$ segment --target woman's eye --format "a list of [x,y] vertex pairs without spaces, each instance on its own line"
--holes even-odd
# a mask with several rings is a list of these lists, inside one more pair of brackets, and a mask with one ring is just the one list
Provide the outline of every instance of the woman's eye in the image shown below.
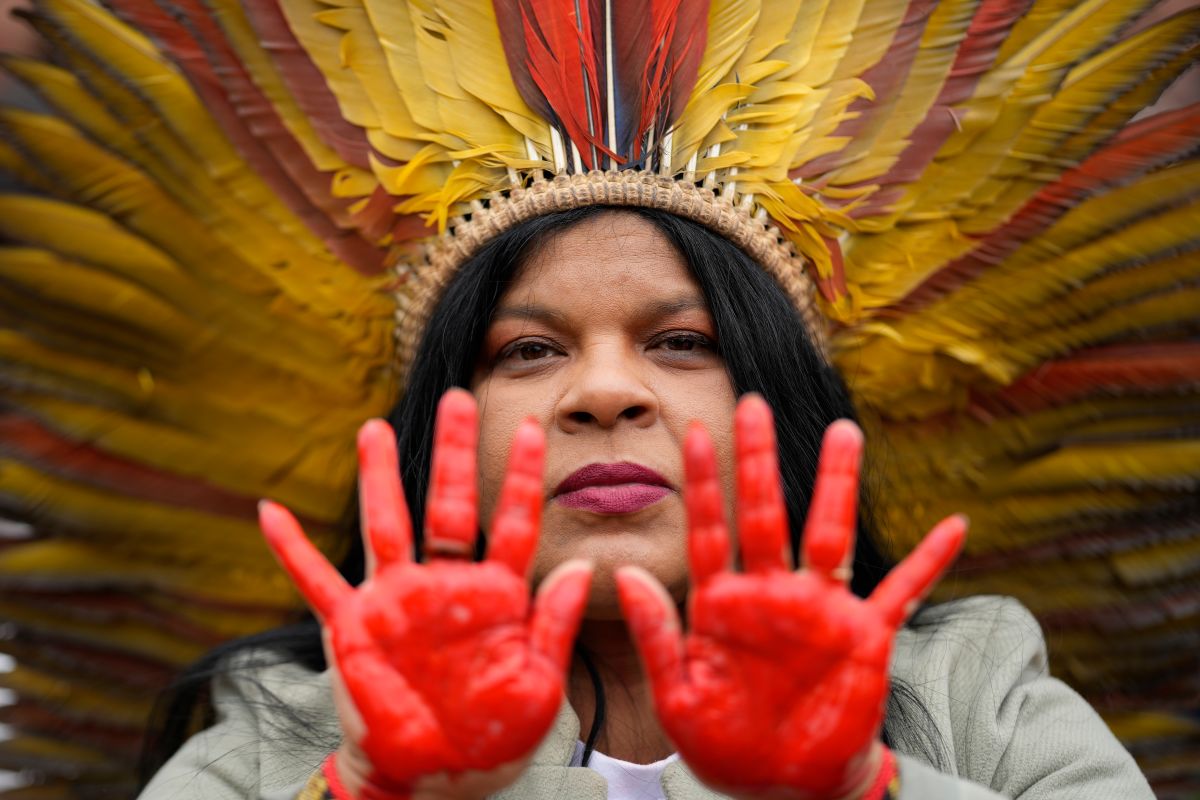
[[696,348],[700,344],[696,339],[687,337],[675,336],[664,340],[664,344],[669,350],[684,351],[690,351]]
[[546,345],[538,343],[526,343],[517,346],[512,352],[522,360],[528,361],[540,359],[550,353],[549,349]]
[[557,351],[548,343],[537,341],[526,340],[516,342],[503,349],[500,353],[499,360],[514,360],[520,362],[528,362],[542,360],[552,355]]
[[671,334],[658,339],[658,345],[669,351],[682,352],[688,352],[700,350],[706,350],[710,351],[714,349],[713,343],[706,337],[699,334]]

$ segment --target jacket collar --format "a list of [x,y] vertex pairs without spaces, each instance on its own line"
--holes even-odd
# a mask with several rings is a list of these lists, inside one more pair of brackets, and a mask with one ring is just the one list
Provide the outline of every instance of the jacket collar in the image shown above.
[[[571,798],[575,800],[607,800],[607,784],[597,772],[584,767],[569,767],[580,734],[580,721],[565,696],[554,724],[534,754],[530,765],[516,782],[489,800],[530,800],[534,798]],[[699,781],[681,760],[667,766],[663,776],[664,792],[669,800],[729,800],[726,796],[714,792]]]

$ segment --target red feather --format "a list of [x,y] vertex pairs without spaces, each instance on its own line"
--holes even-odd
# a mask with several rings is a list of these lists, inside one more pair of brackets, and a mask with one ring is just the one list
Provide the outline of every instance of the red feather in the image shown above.
[[[640,82],[643,94],[639,99],[638,125],[633,139],[632,156],[635,160],[639,157],[642,140],[651,127],[660,135],[678,118],[695,83],[702,54],[707,42],[707,0],[652,0],[649,4],[649,24],[641,23],[639,28],[650,31],[649,56],[643,63]],[[644,8],[647,4],[626,0],[624,4]]]
[[[523,0],[493,0],[493,7],[496,15],[502,43],[512,78],[517,89],[525,103],[544,119],[551,122],[554,118],[554,114],[530,72],[530,67],[525,41],[526,31],[522,8]],[[274,2],[277,0],[255,0],[255,2]]]
[[[660,135],[678,118],[694,86],[707,37],[707,0],[493,0],[505,49],[515,84],[527,103],[550,121],[559,123],[578,149],[587,168],[599,168],[601,152],[621,163],[640,160],[646,134],[652,128]],[[608,61],[613,61],[613,97],[608,97]],[[612,126],[616,141],[607,133]]]
[[1063,406],[1089,397],[1136,392],[1144,394],[1175,393],[1186,387],[1200,387],[1200,343],[1185,341],[1123,344],[1091,348],[1041,366],[999,392],[974,398],[973,404],[990,417],[1014,415],[1024,416],[1041,410]]
[[579,150],[584,165],[589,169],[598,167],[597,150],[612,154],[603,139],[602,88],[600,83],[590,5],[576,0],[521,0],[520,5],[529,73],[571,140]]

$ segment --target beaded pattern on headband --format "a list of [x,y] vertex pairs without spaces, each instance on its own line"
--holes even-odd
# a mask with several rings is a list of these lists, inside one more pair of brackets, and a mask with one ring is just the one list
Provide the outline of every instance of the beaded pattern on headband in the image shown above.
[[770,221],[753,218],[748,210],[705,188],[648,172],[611,172],[595,171],[584,174],[558,175],[492,198],[486,206],[479,206],[468,219],[461,220],[425,252],[425,262],[407,273],[397,293],[397,359],[401,375],[406,375],[427,322],[444,289],[459,267],[492,238],[526,220],[558,211],[585,206],[643,207],[662,210],[696,222],[731,240],[768,272],[791,300],[817,346],[824,352],[827,344],[827,324],[814,303],[814,286],[805,269],[806,261]]

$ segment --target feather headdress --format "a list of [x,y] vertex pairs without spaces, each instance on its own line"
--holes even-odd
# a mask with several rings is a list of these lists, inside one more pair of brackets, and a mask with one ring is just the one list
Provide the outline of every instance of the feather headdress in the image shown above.
[[0,746],[0,765],[26,770],[41,797],[87,797],[126,787],[152,690],[214,643],[287,620],[297,602],[257,535],[254,501],[269,495],[298,510],[329,551],[342,546],[334,530],[354,484],[354,428],[394,403],[414,343],[444,281],[486,240],[522,219],[578,204],[647,205],[689,217],[736,241],[781,283],[845,377],[868,426],[890,444],[869,454],[889,487],[881,510],[900,554],[933,519],[956,509],[970,513],[974,532],[953,591],[1017,594],[1049,628],[1057,671],[1089,696],[1131,746],[1164,798],[1199,786],[1200,616],[1200,420],[1198,104],[1138,115],[1197,60],[1200,13],[1194,2],[1154,22],[1150,0],[638,0],[36,0],[23,17],[51,45],[52,60],[3,57],[2,68],[39,94],[45,110],[0,109],[0,298],[0,600],[14,670],[0,675],[17,699],[0,713],[16,734]]

